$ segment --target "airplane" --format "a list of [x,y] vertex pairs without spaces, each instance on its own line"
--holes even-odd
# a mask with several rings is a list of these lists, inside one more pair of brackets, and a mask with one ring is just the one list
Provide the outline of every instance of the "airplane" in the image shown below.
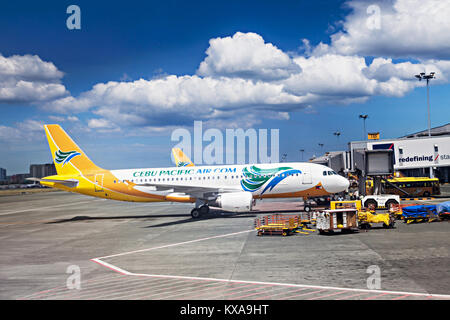
[[101,168],[94,164],[82,150],[59,125],[43,125],[56,169],[57,175],[40,178],[27,178],[33,181],[38,181],[43,185],[71,192],[108,199],[136,202],[173,202],[196,203],[190,214],[194,219],[208,213],[210,205],[226,211],[237,212],[251,212],[255,199],[274,198],[307,197],[327,195],[344,191],[349,187],[349,181],[326,166],[310,163],[285,163],[176,167],[109,170]]

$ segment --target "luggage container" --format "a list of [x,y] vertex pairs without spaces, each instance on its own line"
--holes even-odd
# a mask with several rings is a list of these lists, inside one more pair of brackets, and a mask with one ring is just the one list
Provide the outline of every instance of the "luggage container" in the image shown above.
[[412,223],[425,222],[431,222],[439,220],[439,216],[436,209],[436,205],[419,205],[413,206],[403,207],[402,211],[403,217],[404,222],[408,224]]
[[347,232],[358,231],[358,209],[351,209],[347,208],[347,209],[326,210],[319,212],[316,222],[316,228],[320,234],[339,232]]

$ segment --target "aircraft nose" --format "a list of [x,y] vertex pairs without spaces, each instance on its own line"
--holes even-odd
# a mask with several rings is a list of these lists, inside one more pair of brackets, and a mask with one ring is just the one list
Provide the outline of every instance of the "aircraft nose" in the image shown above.
[[337,193],[345,191],[348,187],[349,187],[350,183],[347,179],[339,175],[332,175],[334,176],[329,176],[328,179],[325,179],[325,184],[324,186],[326,191],[330,193]]
[[350,184],[349,180],[341,176],[339,178],[339,184],[341,188],[342,186],[342,191],[344,191],[348,188]]

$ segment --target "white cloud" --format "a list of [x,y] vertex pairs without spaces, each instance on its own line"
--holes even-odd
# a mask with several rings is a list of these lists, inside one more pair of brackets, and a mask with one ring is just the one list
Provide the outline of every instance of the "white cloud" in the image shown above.
[[[343,30],[331,36],[332,42],[331,49],[340,54],[349,55],[359,54],[359,55],[401,58],[432,59],[450,59],[450,0],[420,0],[362,1],[351,1],[347,3],[354,11],[346,17],[343,23]],[[379,17],[378,24],[372,22]],[[379,9],[373,11],[374,5]]]
[[60,116],[50,115],[47,117],[51,120],[58,122],[63,122],[67,121],[72,122],[78,122],[79,120],[79,118],[75,116],[66,116],[68,117]]
[[197,73],[202,76],[219,76],[234,77],[264,80],[274,80],[287,78],[294,73],[299,73],[301,70],[291,59],[288,55],[270,43],[265,43],[263,38],[259,35],[255,33],[245,33],[237,32],[232,37],[216,38],[209,40],[210,45],[206,52],[207,56],[200,65]]
[[59,83],[64,74],[56,68],[53,63],[42,61],[37,55],[26,55],[22,56],[16,55],[5,57],[0,54],[0,103],[12,103],[25,102],[29,103],[40,102],[58,98],[68,94],[64,86]]
[[106,119],[97,118],[93,118],[88,120],[88,127],[91,129],[95,129],[99,131],[100,132],[115,132],[120,131],[120,129],[117,125]]
[[[54,112],[69,114],[89,111],[99,117],[88,121],[87,130],[105,131],[118,131],[124,126],[138,127],[147,132],[160,132],[171,126],[191,125],[193,120],[203,120],[217,127],[236,125],[247,127],[260,123],[264,119],[289,119],[289,112],[300,110],[308,113],[317,112],[316,106],[326,104],[340,104],[363,103],[375,95],[401,97],[421,84],[414,77],[415,73],[435,71],[438,77],[437,83],[447,83],[450,70],[450,62],[446,60],[424,60],[417,62],[395,62],[392,58],[378,57],[371,61],[358,53],[340,52],[333,41],[331,45],[321,43],[313,48],[307,39],[303,39],[303,55],[295,56],[291,53],[285,53],[272,44],[268,43],[258,34],[239,32],[229,37],[211,39],[206,58],[201,62],[196,75],[163,75],[150,79],[115,81],[95,84],[91,89],[82,93],[78,97],[66,96],[43,104],[44,109]],[[349,16],[347,20],[347,28],[354,17]],[[339,39],[336,33],[331,39]]]
[[44,122],[30,119],[28,119],[21,122],[17,123],[13,126],[6,126],[0,125],[0,141],[10,142],[27,141],[38,140],[43,139],[44,127]]
[[237,78],[219,78],[193,76],[169,76],[162,79],[146,80],[142,79],[131,82],[112,82],[96,84],[90,91],[84,93],[80,101],[75,98],[64,98],[51,103],[59,107],[52,109],[66,112],[73,110],[77,103],[81,102],[86,109],[98,106],[94,113],[119,124],[143,126],[147,124],[166,123],[166,124],[181,123],[185,124],[195,119],[203,119],[214,118],[218,115],[217,111],[229,111],[248,113],[250,108],[257,107],[270,107],[299,104],[303,101],[301,97],[284,92],[282,84],[271,83]]

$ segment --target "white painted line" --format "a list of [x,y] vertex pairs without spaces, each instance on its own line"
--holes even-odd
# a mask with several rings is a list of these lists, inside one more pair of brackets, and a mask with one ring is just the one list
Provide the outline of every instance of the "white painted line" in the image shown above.
[[204,238],[187,241],[183,242],[166,245],[155,247],[126,252],[112,255],[100,257],[90,260],[98,260],[111,258],[121,256],[138,253],[150,251],[165,248],[177,246],[192,243],[209,240],[213,239],[226,237],[255,231],[254,229],[250,229],[252,230],[247,230],[238,232],[215,236]]
[[26,212],[30,211],[43,210],[55,208],[63,207],[67,206],[76,205],[84,203],[90,203],[92,202],[104,200],[105,199],[95,199],[97,200],[93,200],[83,201],[79,202],[69,203],[58,205],[46,207],[36,207],[22,210],[10,211],[6,212],[2,212],[1,211],[0,216],[18,213]]
[[96,258],[95,259],[91,259],[91,261],[95,262],[103,266],[119,273],[123,275],[131,275],[131,273],[127,271],[115,266],[100,260],[101,259]]

